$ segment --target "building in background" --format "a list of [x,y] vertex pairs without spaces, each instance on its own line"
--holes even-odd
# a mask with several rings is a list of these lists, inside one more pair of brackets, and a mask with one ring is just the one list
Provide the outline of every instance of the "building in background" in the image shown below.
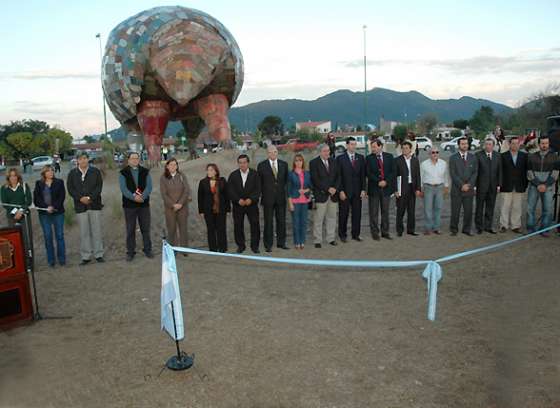
[[399,122],[387,120],[382,116],[381,115],[379,122],[379,129],[381,134],[392,135],[394,129],[398,124],[399,126]]
[[296,122],[296,131],[305,130],[312,132],[316,132],[324,134],[331,132],[332,128],[331,121],[323,121],[315,122],[310,121],[306,122]]

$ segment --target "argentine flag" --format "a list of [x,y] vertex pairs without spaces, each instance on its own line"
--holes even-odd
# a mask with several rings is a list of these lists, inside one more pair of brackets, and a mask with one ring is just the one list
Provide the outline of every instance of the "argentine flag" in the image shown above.
[[[166,331],[174,340],[182,340],[184,337],[184,326],[177,271],[174,251],[168,243],[164,241],[162,253],[162,277],[161,300],[161,329]],[[175,321],[177,336],[175,336],[175,332],[173,322],[172,303],[175,316]]]

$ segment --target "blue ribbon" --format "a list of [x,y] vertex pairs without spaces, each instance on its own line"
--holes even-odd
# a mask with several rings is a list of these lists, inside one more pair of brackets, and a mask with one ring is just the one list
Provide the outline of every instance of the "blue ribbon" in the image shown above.
[[384,268],[410,268],[426,265],[421,275],[426,281],[428,297],[428,307],[427,318],[431,321],[435,321],[437,306],[437,294],[438,282],[443,278],[443,271],[440,264],[468,256],[497,249],[535,236],[554,229],[560,227],[560,223],[543,229],[536,232],[524,235],[510,240],[444,257],[434,260],[400,261],[377,261],[353,260],[298,259],[245,255],[238,254],[222,253],[190,248],[170,246],[168,243],[164,242],[164,253],[167,245],[175,252],[196,254],[249,260],[276,263],[281,263],[297,265],[335,267]]

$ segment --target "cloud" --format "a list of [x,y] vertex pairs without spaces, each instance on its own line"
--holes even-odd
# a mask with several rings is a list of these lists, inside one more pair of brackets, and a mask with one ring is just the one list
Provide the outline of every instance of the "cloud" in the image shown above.
[[12,73],[0,73],[0,80],[67,80],[69,79],[78,80],[100,79],[100,74],[88,72],[75,72],[53,71],[28,71],[30,72]]
[[[367,60],[367,66],[411,65],[433,67],[438,67],[456,74],[502,73],[506,72],[523,74],[553,72],[560,70],[560,48],[553,48],[536,53],[528,51],[518,55],[510,56],[490,56],[486,55],[457,59],[397,59],[375,60]],[[347,68],[359,68],[363,67],[363,60],[353,60],[351,61],[341,61],[340,64]]]

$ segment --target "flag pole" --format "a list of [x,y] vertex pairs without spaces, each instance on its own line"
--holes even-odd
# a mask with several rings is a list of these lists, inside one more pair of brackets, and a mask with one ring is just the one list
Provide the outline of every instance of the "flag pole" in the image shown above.
[[[177,355],[172,356],[167,360],[166,365],[167,368],[175,371],[179,371],[186,370],[192,367],[194,363],[194,353],[190,356],[186,353],[181,351],[179,343],[176,322],[174,305],[174,301],[171,301],[171,310],[174,332],[174,337],[176,348]],[[165,233],[163,239],[165,246]],[[163,252],[161,256],[165,256]]]

